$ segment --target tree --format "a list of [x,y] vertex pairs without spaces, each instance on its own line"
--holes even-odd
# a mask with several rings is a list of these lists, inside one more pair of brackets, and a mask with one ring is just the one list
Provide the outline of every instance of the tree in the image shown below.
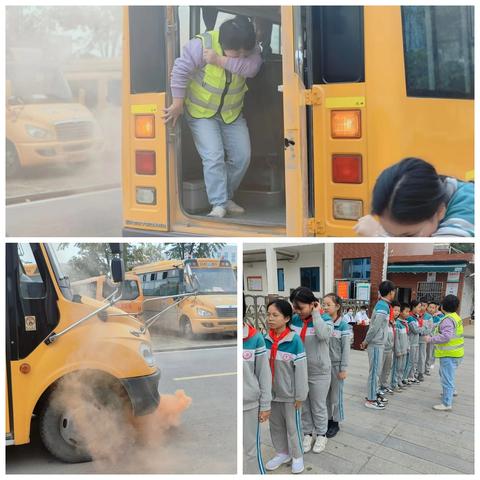
[[191,258],[207,258],[216,256],[226,244],[224,243],[167,243],[165,246],[165,254],[168,259],[179,259],[181,260]]

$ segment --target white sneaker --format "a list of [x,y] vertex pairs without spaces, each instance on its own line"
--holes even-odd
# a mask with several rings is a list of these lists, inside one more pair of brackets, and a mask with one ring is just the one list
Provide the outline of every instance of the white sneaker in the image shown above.
[[235,214],[242,214],[245,212],[244,208],[240,206],[231,200],[228,200],[225,207],[228,213]]
[[304,453],[308,453],[311,450],[312,446],[312,442],[313,440],[312,435],[304,435],[303,440],[303,449]]
[[313,447],[313,452],[316,453],[320,453],[324,450],[325,450],[327,442],[327,437],[325,436],[317,435],[315,443]]
[[227,212],[225,208],[220,206],[214,206],[211,211],[207,216],[210,217],[221,218],[225,217],[225,216]]
[[452,409],[452,407],[450,406],[446,406],[442,404],[438,404],[440,405],[435,405],[432,407],[434,410],[441,411],[451,411]]
[[299,457],[301,458],[292,458],[292,474],[298,474],[303,472],[304,470],[304,464],[303,457]]
[[431,364],[429,368],[431,372],[432,371],[433,371],[435,366],[433,363],[432,366]]
[[291,459],[291,458],[288,454],[282,453],[278,454],[272,459],[266,463],[265,468],[270,471],[278,469],[282,464],[288,463]]

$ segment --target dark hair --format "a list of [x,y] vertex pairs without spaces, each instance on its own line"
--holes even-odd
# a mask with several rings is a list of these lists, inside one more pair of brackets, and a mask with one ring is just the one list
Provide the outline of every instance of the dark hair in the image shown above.
[[392,307],[400,307],[400,302],[396,301],[398,300],[393,300],[391,303]]
[[448,313],[453,313],[457,311],[460,303],[458,297],[454,295],[448,295],[443,298],[441,305],[442,309]]
[[435,301],[433,300],[429,300],[427,306],[428,306],[432,304],[437,306],[439,304]]
[[395,286],[394,283],[388,280],[386,280],[381,282],[378,288],[381,296],[384,297],[390,293],[390,292],[395,290]]
[[306,287],[298,287],[291,292],[290,297],[290,302],[293,304],[297,302],[308,304],[314,303],[319,301],[310,289]]
[[288,301],[281,299],[273,299],[267,306],[267,311],[270,306],[273,305],[281,312],[284,317],[289,317],[289,321],[286,323],[288,327],[292,319],[293,314],[293,310],[292,307]]
[[220,26],[219,33],[219,42],[224,50],[240,50],[242,49],[248,51],[252,50],[255,46],[256,40],[256,36],[253,24],[246,16],[237,16],[234,18],[226,21]]
[[410,309],[410,304],[405,302],[402,302],[400,305],[400,310],[401,312],[406,310],[407,308]]
[[386,213],[395,221],[402,224],[415,224],[432,218],[446,199],[445,188],[443,182],[432,165],[423,160],[416,158],[406,158],[382,171],[375,184],[372,196],[372,214],[379,215]]
[[410,309],[412,310],[419,305],[420,302],[417,300],[412,300],[410,303]]

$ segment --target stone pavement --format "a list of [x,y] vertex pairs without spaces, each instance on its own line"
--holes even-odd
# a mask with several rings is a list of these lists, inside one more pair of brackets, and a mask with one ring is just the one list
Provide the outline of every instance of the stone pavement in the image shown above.
[[[341,430],[333,439],[329,439],[325,451],[320,454],[310,452],[305,455],[305,474],[329,473],[334,474],[360,473],[365,474],[474,474],[474,340],[466,338],[465,343],[465,358],[457,373],[457,390],[459,395],[455,397],[453,410],[447,413],[434,411],[432,405],[440,403],[440,385],[437,362],[431,376],[425,376],[425,381],[402,392],[387,396],[389,403],[384,412],[364,408],[364,401],[368,371],[368,358],[366,352],[351,350],[350,365],[345,383],[344,396],[345,421],[341,425]],[[267,424],[262,426],[262,451],[265,464],[274,455]],[[287,474],[291,472],[290,466],[283,466],[272,473]]]

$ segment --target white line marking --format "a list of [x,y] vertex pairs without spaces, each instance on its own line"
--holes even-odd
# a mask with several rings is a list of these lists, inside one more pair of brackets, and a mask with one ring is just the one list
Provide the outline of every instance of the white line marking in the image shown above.
[[184,377],[179,377],[172,379],[175,381],[187,380],[191,380],[205,378],[228,376],[237,375],[237,372],[227,372],[225,373],[209,374],[196,376]]

